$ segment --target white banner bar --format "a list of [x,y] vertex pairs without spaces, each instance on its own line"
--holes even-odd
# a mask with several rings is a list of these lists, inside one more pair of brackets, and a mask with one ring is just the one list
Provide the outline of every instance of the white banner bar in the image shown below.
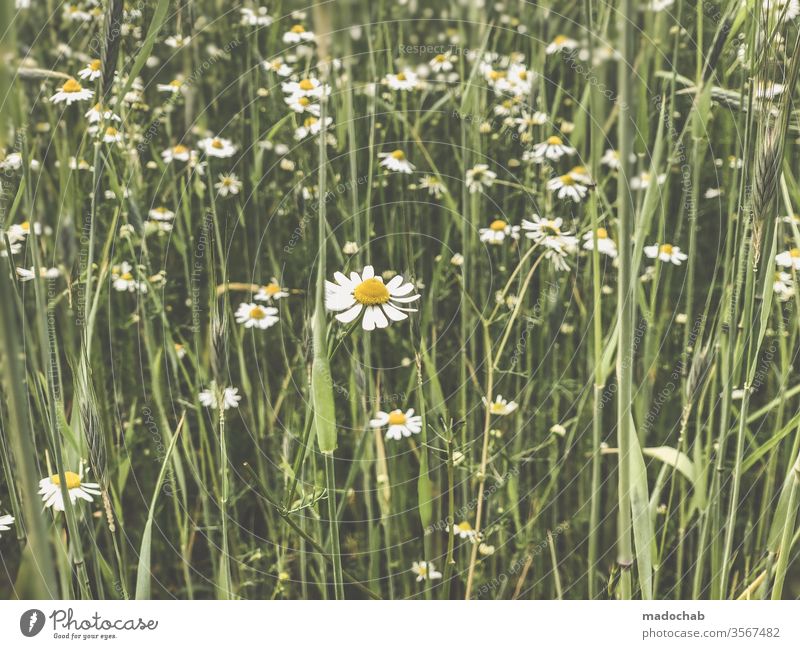
[[576,647],[581,642],[593,647],[671,646],[702,647],[800,647],[800,602],[559,602],[555,601],[475,602],[398,601],[392,602],[250,601],[225,602],[207,601],[148,601],[76,602],[0,601],[0,647],[40,647],[101,644],[118,648],[156,646],[183,647],[188,643],[201,648],[255,640],[258,647],[347,647],[351,649],[407,649],[418,646],[502,647],[512,642],[523,647]]

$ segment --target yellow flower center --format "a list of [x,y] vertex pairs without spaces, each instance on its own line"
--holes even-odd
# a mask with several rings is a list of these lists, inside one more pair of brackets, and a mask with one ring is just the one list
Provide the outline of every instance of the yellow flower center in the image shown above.
[[489,228],[494,231],[502,231],[507,227],[507,222],[501,219],[497,219],[490,224]]
[[21,228],[26,231],[29,231],[30,229],[30,222],[28,221],[24,221],[26,222],[21,223]]
[[295,24],[291,29],[292,32],[300,34],[300,33],[304,33],[306,31],[303,25],[299,24]]
[[173,79],[169,84],[171,86],[176,87],[174,88],[179,88],[182,84],[181,80],[177,79]]
[[310,104],[310,100],[306,97],[303,97],[299,98],[298,103],[302,106],[307,106]]
[[496,401],[491,403],[490,408],[490,412],[493,414],[502,414],[505,410],[505,404]]
[[572,169],[570,173],[572,174],[579,175],[585,175],[587,172],[586,168],[582,166],[577,166]]
[[404,81],[406,80],[406,76],[405,73],[401,72],[397,74],[396,77],[398,81]]
[[388,290],[381,280],[373,277],[365,280],[355,287],[353,295],[358,302],[366,306],[388,303],[390,295]]
[[106,130],[106,135],[112,137],[116,136],[118,131],[113,127],[108,127]]
[[178,155],[187,153],[189,149],[185,146],[180,144],[175,146],[174,146],[172,150],[174,154]]
[[130,272],[126,272],[119,276],[121,277],[119,278],[125,281],[132,281],[133,277],[131,273]]
[[495,80],[495,81],[503,78],[506,76],[505,72],[492,70],[489,75],[490,79]]
[[604,239],[608,238],[608,234],[606,229],[601,227],[597,229],[597,238],[600,239]]
[[796,248],[794,248],[790,250],[790,256],[793,258],[800,258],[800,249]]
[[89,69],[93,71],[99,71],[101,68],[101,61],[98,59],[93,59],[88,65]]
[[458,530],[462,532],[468,532],[472,531],[472,527],[468,521],[463,521],[457,525]]
[[563,145],[563,142],[560,137],[556,136],[552,136],[547,139],[547,144],[553,146],[559,146]]
[[404,425],[406,422],[406,417],[401,411],[395,411],[389,414],[388,423],[390,425]]
[[267,314],[261,307],[256,306],[251,309],[249,313],[249,317],[254,320],[261,320],[265,318]]
[[305,128],[309,128],[311,127],[318,122],[317,118],[312,116],[305,119],[304,124]]
[[436,62],[441,63],[445,62],[446,60],[446,56],[442,54],[438,54],[434,59]]
[[81,92],[82,88],[81,84],[74,79],[70,79],[64,83],[62,87],[62,91],[68,93],[74,93]]
[[544,228],[548,230],[555,235],[560,235],[560,229],[554,220],[547,220],[543,226]]
[[[65,471],[64,475],[66,479],[66,485],[68,490],[77,488],[81,486],[81,481],[79,475],[73,472]],[[55,485],[60,485],[60,476],[57,474],[51,476],[50,481]]]
[[264,291],[271,296],[281,291],[280,285],[275,283],[271,283],[264,287]]
[[673,246],[670,244],[664,244],[660,246],[659,251],[664,254],[671,255],[673,251]]
[[397,160],[403,160],[405,159],[405,155],[403,151],[398,149],[399,150],[396,150],[391,153],[391,157]]
[[560,177],[560,181],[562,185],[571,186],[575,184],[575,180],[571,176],[567,174]]
[[214,138],[211,143],[211,146],[216,149],[220,149],[224,148],[224,144],[223,143],[220,139],[216,138]]
[[299,88],[305,91],[309,91],[314,89],[314,85],[312,81],[309,79],[303,79],[298,83]]
[[554,38],[553,43],[557,45],[563,45],[568,41],[568,37],[562,34],[563,35],[558,35]]

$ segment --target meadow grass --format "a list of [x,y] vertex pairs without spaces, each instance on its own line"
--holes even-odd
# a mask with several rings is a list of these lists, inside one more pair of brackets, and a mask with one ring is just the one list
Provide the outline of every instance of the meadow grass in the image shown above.
[[792,101],[800,68],[800,8],[793,0],[501,2],[452,1],[257,3],[88,0],[65,4],[2,0],[0,90],[0,549],[2,598],[777,599],[799,597],[800,387],[796,377],[800,255],[797,112]]

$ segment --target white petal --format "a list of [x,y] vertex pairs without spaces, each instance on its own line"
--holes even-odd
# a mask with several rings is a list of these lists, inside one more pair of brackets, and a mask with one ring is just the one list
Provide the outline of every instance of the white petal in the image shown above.
[[382,305],[383,312],[393,321],[401,321],[408,318],[408,314],[404,313],[389,303],[387,303]]
[[361,312],[363,306],[359,303],[357,303],[351,308],[343,313],[339,313],[334,317],[341,322],[346,324],[351,322],[356,319]]
[[364,267],[362,271],[362,280],[373,278],[375,275],[373,266],[369,265]]

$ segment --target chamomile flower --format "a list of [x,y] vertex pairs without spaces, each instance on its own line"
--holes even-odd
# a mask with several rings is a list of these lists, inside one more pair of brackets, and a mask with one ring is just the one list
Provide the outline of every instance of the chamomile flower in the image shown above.
[[282,57],[278,57],[267,61],[262,62],[262,67],[268,72],[272,72],[282,77],[287,77],[291,75],[293,71],[291,67],[287,65]]
[[[16,272],[17,276],[21,282],[28,282],[36,277],[35,267],[26,268],[16,267]],[[40,267],[39,272],[39,277],[47,279],[54,279],[60,277],[61,273],[59,269],[54,267],[52,268]]]
[[114,266],[111,273],[112,285],[115,290],[119,292],[134,292],[147,293],[147,283],[140,282],[134,277],[132,265],[126,261],[121,263],[119,266]]
[[15,520],[13,516],[9,515],[2,515],[0,518],[0,532],[6,531],[10,530],[10,526],[14,523]]
[[98,59],[93,59],[83,68],[78,72],[78,76],[82,79],[92,81],[99,79],[102,75],[102,62]]
[[796,248],[780,253],[776,256],[776,262],[779,267],[792,268],[795,270],[800,270],[800,249]]
[[266,307],[253,303],[241,303],[235,314],[236,323],[242,324],[247,328],[267,329],[275,324],[279,321],[277,308],[271,307]]
[[[93,502],[93,496],[100,496],[100,487],[98,483],[83,482],[82,469],[77,473],[65,471],[64,476],[70,501],[74,505],[79,498],[88,502]],[[61,488],[61,479],[57,473],[39,480],[39,493],[46,508],[51,507],[56,511],[64,511],[65,505]]]
[[513,401],[508,401],[502,397],[499,393],[492,403],[487,402],[486,396],[481,398],[484,406],[488,408],[490,414],[497,416],[505,416],[510,414],[518,408],[518,404]]
[[522,229],[526,231],[526,237],[543,246],[562,255],[571,254],[577,249],[578,239],[569,232],[562,231],[563,219],[559,217],[555,219],[546,219],[534,214],[532,220],[522,219]]
[[[305,139],[306,137],[318,135],[322,128],[324,121],[314,116],[308,116],[303,122],[295,131],[294,135],[295,139],[299,141]],[[325,117],[324,124],[326,128],[332,124],[333,120],[331,117]]]
[[613,170],[617,170],[621,167],[621,163],[620,159],[619,152],[613,149],[606,149],[606,150],[600,160],[600,163],[604,165]]
[[312,103],[312,99],[308,96],[295,94],[286,97],[285,102],[291,109],[297,113],[302,113],[307,112],[316,117],[319,117],[320,113],[320,108],[319,104]]
[[170,36],[165,39],[165,44],[174,49],[184,47],[189,44],[191,40],[191,36],[173,35],[175,36]]
[[0,151],[0,171],[15,171],[20,169],[22,165],[22,157],[20,153],[15,152],[10,153],[3,158],[3,151]]
[[60,90],[53,95],[50,99],[52,103],[56,104],[64,102],[68,106],[75,102],[87,100],[91,98],[94,94],[93,90],[84,89],[79,82],[74,79],[68,79],[62,86]]
[[236,152],[236,148],[229,139],[214,137],[208,137],[203,139],[198,142],[198,148],[210,157],[225,158],[233,156]]
[[330,95],[330,85],[321,83],[317,78],[309,77],[296,81],[283,82],[281,86],[283,92],[288,95],[302,97],[318,98]]
[[441,181],[437,177],[430,175],[426,175],[418,182],[418,187],[421,189],[426,189],[431,196],[438,198],[447,193],[447,189]]
[[434,72],[448,72],[452,70],[457,59],[452,53],[448,52],[449,53],[438,54],[430,61],[429,65]]
[[533,147],[531,156],[534,161],[540,163],[546,160],[556,161],[565,155],[574,155],[576,150],[563,142],[561,137],[553,135],[543,142],[537,144]]
[[549,179],[546,185],[547,189],[555,193],[559,199],[571,200],[577,203],[587,196],[588,188],[578,182],[569,174],[566,174]]
[[575,166],[567,172],[567,175],[571,176],[575,181],[584,185],[588,186],[593,185],[593,180],[588,170],[583,166]]
[[400,440],[404,437],[409,437],[413,434],[419,434],[422,429],[422,417],[418,415],[414,415],[414,409],[409,409],[404,412],[398,408],[388,413],[383,411],[379,411],[374,418],[370,420],[370,427],[378,429],[388,426],[386,437],[388,439]]
[[97,103],[84,114],[90,124],[94,124],[104,120],[120,122],[121,118],[110,109],[104,106],[100,103]]
[[668,262],[678,266],[684,261],[688,259],[687,255],[681,252],[680,248],[671,244],[666,243],[661,245],[657,244],[644,247],[644,252],[647,257],[651,259],[657,259],[664,263]]
[[412,71],[407,69],[395,74],[387,74],[384,79],[384,83],[391,89],[405,91],[413,90],[418,85],[418,76]]
[[220,173],[218,177],[218,182],[214,185],[221,197],[226,197],[230,195],[237,195],[241,189],[242,183],[235,174],[231,173],[225,174]]
[[162,206],[158,206],[160,207],[155,207],[149,210],[148,217],[156,221],[168,222],[173,220],[175,216],[174,212]]
[[181,89],[183,85],[183,80],[180,78],[176,78],[166,84],[157,84],[156,89],[160,92],[164,92],[172,94],[177,94]]
[[578,42],[575,40],[563,34],[559,34],[547,45],[545,52],[548,56],[559,52],[575,50],[578,46]]
[[534,127],[543,125],[547,123],[547,115],[539,110],[532,113],[523,112],[522,115],[514,119],[514,123],[516,124],[519,133],[522,134]]
[[782,22],[788,22],[793,20],[800,15],[800,0],[763,0],[763,8],[765,12],[770,12]]
[[238,408],[241,397],[238,393],[238,388],[232,387],[226,387],[220,390],[212,380],[210,387],[201,391],[198,396],[201,405],[213,409],[217,409],[221,408],[227,410],[234,408]]
[[497,245],[502,244],[507,236],[515,240],[519,240],[519,234],[520,226],[516,225],[512,226],[506,221],[502,219],[496,219],[490,223],[488,227],[479,229],[479,233],[481,242]]
[[498,175],[489,169],[487,165],[481,163],[466,171],[465,182],[470,193],[482,192],[487,188],[491,187]]
[[118,143],[122,142],[123,138],[123,134],[114,127],[110,126],[105,129],[102,139],[104,143]]
[[192,150],[188,147],[182,144],[178,144],[161,152],[161,157],[165,163],[170,163],[174,161],[184,162],[188,162],[192,154]]
[[262,286],[256,294],[253,299],[257,301],[266,302],[273,302],[289,296],[289,293],[284,289],[281,286],[277,279],[273,277],[268,285]]
[[649,171],[644,171],[631,179],[630,184],[630,188],[635,191],[643,190],[647,189],[654,181],[659,185],[664,183],[666,179],[666,174],[659,174],[654,177]]
[[290,30],[284,33],[283,38],[283,42],[287,44],[298,44],[298,43],[314,41],[315,37],[314,33],[306,29],[303,25],[298,23],[293,26]]
[[469,522],[465,520],[457,524],[453,524],[451,527],[452,534],[462,539],[468,539],[473,540],[477,538],[477,534]]
[[[599,226],[596,232],[597,238],[597,251],[612,258],[616,258],[618,253],[616,243],[610,238],[606,229]],[[590,231],[585,234],[583,238],[583,249],[590,251],[594,251],[594,233]]]
[[390,321],[401,321],[408,318],[407,312],[417,311],[411,307],[402,306],[416,301],[422,296],[413,293],[414,285],[410,282],[404,282],[402,275],[396,275],[385,285],[381,277],[376,276],[372,266],[365,266],[360,276],[356,271],[351,272],[349,278],[339,271],[334,274],[335,282],[326,281],[326,309],[337,312],[336,319],[345,324],[352,322],[363,313],[362,328],[367,331],[387,327]]
[[795,295],[794,284],[794,280],[791,274],[783,271],[776,271],[773,284],[773,289],[779,300],[784,302],[789,300]]
[[378,154],[378,157],[381,158],[380,166],[387,168],[391,171],[408,174],[411,174],[415,168],[407,159],[404,152],[399,149],[389,152],[383,152]]
[[412,564],[411,570],[416,576],[416,581],[419,582],[442,579],[442,573],[436,570],[433,562],[421,561],[414,561]]
[[270,15],[269,17],[267,8],[262,6],[255,9],[245,8],[240,8],[241,16],[241,24],[248,26],[268,26],[272,24],[273,19]]

